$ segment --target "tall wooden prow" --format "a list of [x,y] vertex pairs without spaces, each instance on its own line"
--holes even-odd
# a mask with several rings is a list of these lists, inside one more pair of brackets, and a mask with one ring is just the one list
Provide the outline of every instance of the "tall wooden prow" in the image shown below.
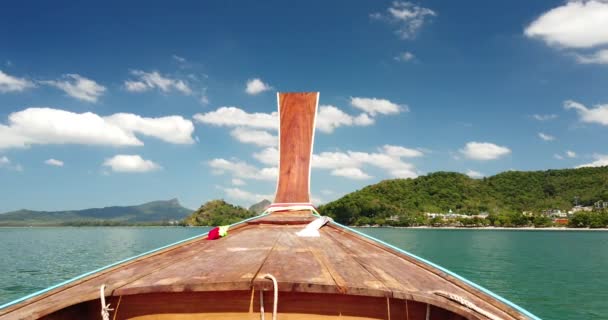
[[309,92],[305,93],[277,93],[280,124],[279,129],[279,172],[274,205],[310,204],[310,176],[315,127],[315,122],[319,96],[319,92]]

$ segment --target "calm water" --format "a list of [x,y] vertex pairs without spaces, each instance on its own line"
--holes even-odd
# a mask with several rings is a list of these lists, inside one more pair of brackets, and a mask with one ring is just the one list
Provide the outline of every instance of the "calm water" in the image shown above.
[[[560,231],[447,230],[424,230],[375,228],[361,230],[445,267],[497,293],[522,306],[544,319],[608,319],[608,232]],[[44,288],[77,275],[157,247],[203,233],[208,229],[200,228],[177,228],[85,227],[81,228],[0,228],[0,288],[0,304]]]

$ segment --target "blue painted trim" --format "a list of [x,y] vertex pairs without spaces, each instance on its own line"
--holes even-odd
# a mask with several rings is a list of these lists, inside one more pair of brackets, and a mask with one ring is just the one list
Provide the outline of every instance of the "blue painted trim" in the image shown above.
[[357,234],[368,239],[372,240],[406,255],[420,261],[433,267],[460,280],[473,287],[481,291],[502,302],[528,317],[532,320],[543,320],[528,311],[512,302],[475,283],[457,274],[431,262],[423,258],[417,256],[413,254],[395,246],[344,225],[335,222],[332,223]]
[[[111,264],[86,273],[80,275],[47,288],[33,293],[9,302],[0,306],[0,310],[31,298],[45,293],[75,281],[118,265],[141,257],[188,241],[207,236],[208,232],[206,233],[192,237],[145,252],[122,260]],[[246,219],[236,223],[230,225],[230,228],[247,222],[268,215],[266,214],[262,214],[260,215]]]

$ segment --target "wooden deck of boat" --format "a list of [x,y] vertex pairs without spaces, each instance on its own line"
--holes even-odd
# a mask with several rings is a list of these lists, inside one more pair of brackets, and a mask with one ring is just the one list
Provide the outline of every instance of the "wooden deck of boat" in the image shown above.
[[[295,232],[314,217],[299,215],[282,215],[277,213],[239,226],[229,232],[227,237],[212,241],[201,238],[140,258],[69,284],[27,301],[0,311],[0,319],[35,319],[74,304],[85,301],[99,299],[99,285],[106,283],[106,294],[116,297],[147,293],[214,292],[260,289],[271,289],[271,282],[263,277],[266,273],[277,277],[280,292],[339,294],[407,299],[434,304],[451,311],[471,314],[471,310],[440,296],[434,292],[441,291],[461,296],[502,319],[524,319],[519,313],[467,285],[412,258],[350,232],[336,225],[329,225],[321,229],[321,238],[305,238],[296,236]],[[486,319],[481,313],[472,319]]]

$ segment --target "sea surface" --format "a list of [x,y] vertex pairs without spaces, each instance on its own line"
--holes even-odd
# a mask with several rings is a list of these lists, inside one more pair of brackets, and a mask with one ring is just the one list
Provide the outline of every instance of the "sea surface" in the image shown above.
[[[608,319],[608,232],[576,231],[471,230],[404,229],[382,228],[363,228],[362,231],[442,266],[520,305],[543,319]],[[10,301],[81,274],[146,251],[206,232],[207,228],[153,227],[58,227],[54,228],[0,228],[0,305]]]

